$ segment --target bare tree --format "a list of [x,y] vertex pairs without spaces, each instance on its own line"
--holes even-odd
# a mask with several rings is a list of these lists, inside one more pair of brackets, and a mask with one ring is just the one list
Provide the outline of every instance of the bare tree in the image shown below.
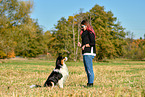
[[73,15],[73,19],[72,28],[73,36],[73,40],[74,52],[74,61],[76,61],[75,56],[75,37],[74,24],[74,17]]
[[[83,19],[83,8],[80,8],[79,12],[80,10],[79,14],[80,14],[77,18],[78,24],[77,22],[78,30],[77,43],[78,43],[80,39],[80,35],[81,27],[80,27],[82,19]],[[75,59],[77,60],[78,54],[78,47],[77,45],[76,52],[75,57],[76,55]]]

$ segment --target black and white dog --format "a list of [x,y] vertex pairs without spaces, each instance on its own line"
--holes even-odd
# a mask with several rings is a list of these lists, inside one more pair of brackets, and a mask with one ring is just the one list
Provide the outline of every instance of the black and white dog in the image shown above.
[[44,87],[48,87],[46,86],[51,87],[53,88],[56,84],[57,85],[61,88],[63,88],[63,84],[64,84],[66,80],[69,75],[68,69],[65,63],[66,60],[67,62],[67,57],[65,57],[59,56],[56,61],[56,67],[55,68],[52,72],[48,77],[44,85]]
[[[44,82],[44,87],[52,87],[52,88],[57,85],[61,88],[63,88],[63,86],[66,80],[69,75],[68,69],[65,63],[65,60],[66,62],[68,58],[66,57],[59,56],[56,61],[56,67],[55,68],[48,77],[45,83]],[[30,88],[37,87],[42,87],[39,85],[31,85]]]

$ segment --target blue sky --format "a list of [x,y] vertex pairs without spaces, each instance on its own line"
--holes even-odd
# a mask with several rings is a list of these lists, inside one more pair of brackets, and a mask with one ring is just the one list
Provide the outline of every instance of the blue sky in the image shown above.
[[33,0],[34,4],[31,16],[34,19],[38,19],[38,23],[43,27],[44,31],[53,29],[55,24],[57,24],[57,21],[62,17],[68,18],[68,16],[73,16],[73,15],[78,13],[80,8],[84,8],[83,12],[86,12],[93,8],[96,4],[101,5],[99,6],[104,6],[106,12],[107,11],[112,11],[112,12],[116,18],[117,16],[118,21],[120,21],[122,26],[127,29],[126,30],[134,33],[134,38],[136,39],[144,36],[145,32],[145,0]]

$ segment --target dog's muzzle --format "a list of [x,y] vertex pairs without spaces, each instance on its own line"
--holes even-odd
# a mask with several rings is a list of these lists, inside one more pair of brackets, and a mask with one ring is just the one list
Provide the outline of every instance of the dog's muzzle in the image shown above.
[[69,60],[67,59],[69,58],[65,57],[65,61]]

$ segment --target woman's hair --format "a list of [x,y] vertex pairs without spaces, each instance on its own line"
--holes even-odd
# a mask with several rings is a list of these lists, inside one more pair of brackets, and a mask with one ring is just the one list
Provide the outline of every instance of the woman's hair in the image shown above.
[[[92,32],[93,33],[94,33],[96,39],[96,36],[92,26],[91,26],[87,20],[83,20],[81,23],[82,25],[86,25],[87,26],[87,30]],[[82,35],[83,31],[82,29],[80,35]]]
[[88,28],[92,28],[88,21],[87,20],[83,20],[81,23],[82,25],[86,25]]
[[89,24],[87,20],[84,20],[80,23],[83,25],[84,25],[88,26]]

